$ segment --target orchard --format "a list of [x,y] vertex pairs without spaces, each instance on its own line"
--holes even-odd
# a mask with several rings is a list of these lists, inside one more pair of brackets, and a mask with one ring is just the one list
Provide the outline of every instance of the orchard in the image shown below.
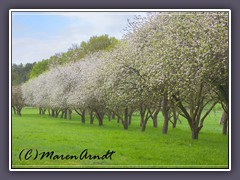
[[[74,60],[64,64],[52,65],[48,70],[24,83],[21,87],[13,87],[12,98],[12,105],[20,116],[23,105],[39,108],[39,114],[43,115],[47,113],[51,117],[71,118],[73,110],[81,116],[81,123],[85,123],[85,115],[90,114],[90,124],[96,119],[100,127],[104,125],[104,116],[115,117],[121,122],[124,129],[130,128],[133,112],[140,112],[139,129],[145,132],[148,121],[152,121],[154,129],[159,127],[157,119],[160,112],[164,118],[162,133],[167,134],[170,122],[174,129],[181,121],[179,117],[188,123],[192,139],[198,139],[199,133],[204,126],[204,121],[216,104],[220,104],[223,111],[223,134],[227,135],[229,111],[229,81],[229,27],[228,14],[224,12],[150,12],[147,17],[136,17],[134,21],[130,22],[125,30],[124,38],[106,51],[89,52],[78,60]],[[64,58],[79,57],[71,53],[71,57],[67,56]]]

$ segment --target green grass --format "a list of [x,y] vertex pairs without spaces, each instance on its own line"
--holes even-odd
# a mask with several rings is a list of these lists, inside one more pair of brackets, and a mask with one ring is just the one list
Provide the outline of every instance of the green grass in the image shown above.
[[[80,117],[74,114],[72,120],[66,120],[58,118],[53,118],[46,115],[39,115],[37,109],[33,108],[24,108],[22,112],[22,118],[12,114],[12,167],[15,168],[228,168],[228,136],[224,136],[220,133],[222,127],[217,124],[221,116],[221,111],[216,110],[209,115],[205,121],[204,126],[199,135],[199,140],[191,140],[191,134],[186,120],[182,119],[183,123],[178,125],[174,130],[169,123],[169,130],[167,135],[161,135],[161,129],[163,122],[161,115],[158,119],[159,128],[153,128],[152,121],[149,121],[145,132],[141,132],[139,125],[139,118],[138,114],[134,114],[132,121],[132,125],[130,125],[128,130],[124,130],[121,124],[113,120],[109,122],[106,118],[102,127],[98,126],[96,118],[93,124],[89,124],[88,116],[85,124],[80,122]],[[84,149],[88,149],[88,154],[105,154],[109,149],[117,152],[112,155],[112,160],[108,159],[102,160],[51,160],[46,158],[42,160],[19,160],[19,154],[22,149],[31,149],[36,149],[40,152],[54,151],[57,154],[79,155]]]

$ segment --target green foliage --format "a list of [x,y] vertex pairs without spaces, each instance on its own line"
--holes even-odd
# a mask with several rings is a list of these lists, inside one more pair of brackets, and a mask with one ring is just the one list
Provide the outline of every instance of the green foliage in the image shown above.
[[90,38],[88,42],[83,42],[81,45],[81,47],[86,54],[95,52],[101,50],[108,50],[112,48],[117,44],[118,40],[116,38],[112,37],[109,38],[108,35],[104,35],[100,36],[94,36]]
[[36,63],[31,64],[33,63],[28,63],[24,65],[22,63],[18,65],[17,64],[13,64],[12,67],[12,85],[18,85],[25,82],[29,79],[30,75],[30,73],[32,69],[35,64]]
[[56,53],[56,54],[51,56],[49,59],[43,60],[42,61],[35,64],[30,74],[30,78],[38,77],[39,75],[48,70],[49,70],[50,66],[55,67],[58,65],[62,65],[69,62],[75,62],[83,58],[88,54],[103,50],[108,51],[115,47],[115,46],[119,41],[114,37],[110,37],[107,35],[103,35],[99,36],[92,36],[87,42],[83,41],[81,42],[80,46],[76,44],[74,44],[69,48],[67,52],[60,53]]
[[72,46],[66,54],[68,57],[72,57],[70,61],[75,61],[81,59],[87,55],[88,54],[103,50],[105,51],[109,51],[110,49],[114,48],[117,43],[119,43],[119,41],[114,37],[110,37],[107,35],[103,35],[99,36],[92,36],[87,42],[83,41],[81,42],[80,46],[76,45],[72,45]]
[[[222,136],[221,131],[221,127],[217,125],[222,113],[221,111],[212,112],[206,120],[206,126],[201,132],[201,137],[198,141],[194,141],[189,138],[189,134],[190,130],[188,126],[187,121],[183,121],[182,124],[178,124],[176,129],[170,129],[167,136],[159,134],[160,128],[153,128],[151,121],[147,125],[147,129],[143,134],[140,130],[139,123],[140,118],[137,112],[133,116],[132,123],[127,132],[121,128],[121,123],[117,123],[116,120],[108,121],[106,116],[104,120],[104,126],[99,127],[97,123],[89,124],[89,116],[86,120],[86,124],[81,124],[79,116],[73,114],[73,120],[65,120],[58,118],[53,118],[46,115],[38,116],[38,110],[34,108],[24,108],[22,119],[13,114],[12,125],[12,151],[13,167],[20,168],[66,168],[64,167],[77,168],[85,167],[92,168],[99,168],[103,167],[112,168],[118,168],[122,167],[126,168],[193,168],[228,168],[228,137]],[[99,161],[95,160],[90,161],[88,160],[77,161],[67,160],[39,160],[19,161],[18,157],[20,152],[23,148],[36,148],[40,151],[54,151],[58,154],[80,154],[86,148],[90,153],[101,154],[106,153],[107,149],[116,151],[112,160],[103,160]],[[163,122],[163,117],[159,115],[159,123]]]
[[37,77],[41,74],[49,69],[48,65],[49,61],[50,60],[44,60],[40,62],[37,62],[33,67],[31,72],[30,73],[30,79],[35,78],[33,77]]

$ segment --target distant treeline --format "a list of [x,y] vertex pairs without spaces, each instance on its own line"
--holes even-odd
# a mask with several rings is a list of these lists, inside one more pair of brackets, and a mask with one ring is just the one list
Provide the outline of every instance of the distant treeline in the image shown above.
[[18,65],[17,64],[13,64],[12,67],[12,85],[18,85],[25,82],[29,79],[31,71],[32,71],[34,65],[35,67],[36,63],[35,62],[33,63],[28,63],[24,65],[22,63]]
[[83,41],[82,41],[79,46],[78,44],[74,44],[69,48],[67,52],[59,53],[57,53],[49,58],[50,59],[44,59],[40,62],[28,63],[24,65],[22,63],[18,65],[13,63],[12,68],[12,85],[18,85],[23,83],[35,77],[37,77],[44,72],[48,70],[50,66],[54,66],[64,64],[68,62],[73,61],[75,62],[85,57],[87,54],[99,51],[99,50],[103,50],[107,51],[115,46],[118,42],[118,40],[114,37],[110,37],[107,35],[102,35],[100,36],[92,36],[87,42]]

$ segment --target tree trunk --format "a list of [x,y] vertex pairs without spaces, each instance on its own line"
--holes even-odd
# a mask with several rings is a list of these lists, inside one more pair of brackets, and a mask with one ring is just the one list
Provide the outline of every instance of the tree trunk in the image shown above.
[[165,92],[164,97],[162,109],[162,113],[164,117],[164,121],[162,129],[162,134],[167,134],[168,130],[169,115],[169,111],[168,102],[167,95]]
[[42,108],[39,108],[39,115],[43,114],[42,113]]
[[128,121],[124,120],[124,121],[123,125],[125,130],[129,129],[128,128]]
[[197,127],[193,128],[191,128],[192,135],[192,139],[195,140],[199,139],[198,138],[199,131]]
[[162,129],[162,133],[165,134],[167,134],[168,130],[168,126],[169,118],[167,117],[169,115],[164,116],[164,121]]
[[[181,109],[183,116],[186,118],[191,129],[192,135],[192,139],[198,139],[198,135],[203,126],[204,121],[205,119],[209,114],[212,110],[216,104],[218,102],[214,102],[206,112],[205,111],[203,116],[202,113],[205,106],[206,108],[206,104],[204,105],[203,106],[203,101],[200,102],[195,105],[195,104],[190,102],[189,107],[188,106],[190,113],[188,113],[188,109],[184,107],[182,103],[179,98],[175,95],[172,95],[173,99],[177,102],[177,106]],[[195,106],[198,105],[197,107]]]
[[153,121],[153,127],[156,128],[158,127],[158,123],[157,120],[158,114],[160,110],[160,108],[156,110],[152,119]]
[[108,114],[108,121],[111,121],[111,116],[112,116],[110,111]]
[[21,106],[16,106],[17,115],[20,116],[21,116],[21,112],[22,108]]
[[142,111],[141,116],[141,131],[144,132],[146,128],[147,122],[150,116],[148,116],[148,112],[146,115],[146,109]]
[[56,116],[55,115],[55,111],[53,109],[52,111],[52,117]]
[[84,122],[85,124],[85,110],[82,111],[82,117],[81,115],[82,119],[81,118],[83,124]]
[[223,124],[224,120],[225,122],[226,113],[227,112],[223,111],[221,118],[219,121],[219,125]]
[[64,109],[64,119],[67,119],[67,109]]
[[222,131],[223,135],[227,135],[228,133],[228,121],[227,121],[225,122],[224,122]]
[[229,134],[228,133],[228,118],[226,113],[223,123],[222,134],[225,135]]
[[141,124],[141,131],[144,132],[146,128],[147,121],[145,121],[143,120]]
[[124,119],[123,123],[124,129],[128,129],[128,116],[129,116],[128,112],[128,108],[125,108],[124,115]]
[[116,114],[112,113],[112,119],[115,119],[115,115]]
[[97,125],[102,126],[103,124],[103,120],[101,119],[99,119],[99,124]]
[[129,114],[128,124],[131,125],[132,117],[132,113]]
[[153,127],[156,128],[158,127],[158,122],[157,121],[158,115],[161,109],[161,107],[162,101],[159,101],[156,111],[155,110],[154,114],[152,118],[153,122]]
[[153,127],[156,128],[158,127],[157,119],[158,118],[154,116],[153,119]]
[[60,110],[56,110],[55,117],[56,118],[57,118],[60,112]]
[[103,119],[101,118],[97,119],[99,120],[99,126],[102,126],[103,124]]
[[94,116],[92,110],[90,113],[90,124],[93,124],[94,120]]
[[172,109],[173,113],[173,121],[172,128],[176,128],[177,121],[178,117],[177,116],[176,109],[173,105]]
[[[141,128],[144,124],[144,120],[145,112],[146,111],[141,104],[140,109],[140,126]],[[145,128],[144,127],[144,129],[145,129]]]
[[21,116],[21,109],[17,109],[17,115],[20,116]]
[[101,112],[96,111],[96,115],[99,122],[99,126],[102,126],[103,124],[104,113],[99,113]]
[[70,121],[72,118],[72,111],[73,110],[69,109],[69,117]]

